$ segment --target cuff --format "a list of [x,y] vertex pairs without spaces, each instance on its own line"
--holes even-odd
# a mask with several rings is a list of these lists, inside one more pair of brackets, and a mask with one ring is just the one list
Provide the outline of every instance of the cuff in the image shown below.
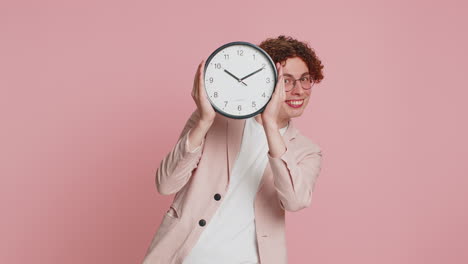
[[[274,174],[281,174],[282,172],[287,173],[288,170],[289,172],[293,170],[297,164],[293,150],[289,149],[286,145],[286,151],[280,156],[275,158],[270,155],[269,152],[267,153],[269,162],[273,171]],[[283,170],[287,168],[287,171]]]
[[287,145],[284,153],[280,156],[275,158],[270,155],[269,151],[267,152],[268,158],[271,161],[278,161],[282,160],[282,161],[286,162],[286,164],[290,162],[292,157],[291,156],[292,153],[291,152],[288,147]]

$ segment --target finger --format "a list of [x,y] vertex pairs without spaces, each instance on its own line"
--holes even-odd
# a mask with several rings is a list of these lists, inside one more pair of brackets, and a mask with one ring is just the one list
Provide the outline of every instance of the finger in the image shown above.
[[201,63],[200,63],[197,68],[196,72],[194,76],[194,79],[192,91],[192,95],[194,98],[197,94],[198,86],[199,81],[198,83],[198,80],[200,68]]
[[283,72],[282,68],[283,68],[280,63],[276,63],[277,71],[278,81],[282,76],[283,78]]
[[284,77],[282,73],[282,72],[281,68],[278,74],[278,80],[277,85],[280,86],[284,86]]
[[192,88],[192,92],[191,93],[193,97],[196,88],[197,78],[197,74],[198,68],[194,76],[194,79]]
[[196,79],[195,93],[197,97],[197,99],[200,94],[200,89],[203,84],[203,78],[201,76],[203,61],[204,60],[202,60],[198,67]]
[[280,99],[284,97],[284,92],[285,94],[284,87],[284,78],[281,74],[279,77],[277,86],[275,90],[275,96],[279,98]]
[[199,79],[195,78],[194,89],[193,87],[193,92],[195,99],[198,95],[198,80]]
[[202,60],[201,64],[200,65],[199,82],[199,94],[205,96],[204,81],[204,74],[205,60]]
[[281,64],[279,64],[279,72],[280,80],[279,84],[280,84],[281,93],[282,95],[285,91],[284,83],[283,68]]
[[281,89],[280,85],[281,79],[278,79],[278,84],[276,86],[274,91],[272,95],[272,99],[276,100],[276,98],[280,95],[281,91]]

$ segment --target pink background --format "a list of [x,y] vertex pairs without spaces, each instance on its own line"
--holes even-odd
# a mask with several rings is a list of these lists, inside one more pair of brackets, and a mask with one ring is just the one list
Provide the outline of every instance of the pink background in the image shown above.
[[468,190],[467,59],[467,4],[462,1],[263,1],[97,1],[5,1],[0,2],[0,213],[0,263],[139,263],[173,197],[158,195],[153,177],[160,161],[174,145],[185,122],[195,106],[190,95],[196,65],[223,43],[241,40],[257,43],[266,38],[286,34],[309,42],[323,61],[325,80],[314,90],[306,113],[295,121],[300,131],[323,148],[324,162],[311,207],[296,213],[287,213],[287,237],[290,263],[318,263],[323,264],[468,263]]

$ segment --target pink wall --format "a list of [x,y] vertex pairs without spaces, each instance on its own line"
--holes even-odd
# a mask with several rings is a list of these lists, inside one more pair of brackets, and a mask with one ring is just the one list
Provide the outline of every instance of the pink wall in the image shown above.
[[190,95],[193,78],[198,63],[220,45],[231,41],[242,40],[257,43],[267,37],[287,34],[309,42],[325,64],[325,79],[314,91],[307,112],[295,122],[302,132],[324,149],[324,165],[315,190],[313,205],[305,210],[287,215],[287,235],[290,263],[416,264],[468,263],[468,182],[467,69],[466,4],[461,1],[271,1],[110,1],[7,1],[0,2],[0,213],[0,263],[139,263],[172,197],[159,196],[154,185],[154,173],[164,155],[173,147],[185,121],[195,106]]

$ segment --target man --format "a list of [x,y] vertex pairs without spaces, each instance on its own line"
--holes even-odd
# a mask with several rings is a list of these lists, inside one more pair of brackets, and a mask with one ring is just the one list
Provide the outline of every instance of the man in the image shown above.
[[230,119],[216,113],[207,99],[202,77],[205,61],[201,62],[195,75],[192,95],[197,107],[187,122],[174,148],[162,161],[156,173],[156,187],[162,195],[176,194],[172,203],[153,239],[144,260],[143,264],[259,263],[266,264],[287,263],[285,228],[285,210],[297,211],[310,206],[313,189],[321,167],[322,153],[320,147],[301,134],[294,126],[291,119],[302,115],[309,101],[312,87],[323,79],[322,70],[323,66],[313,50],[305,43],[289,37],[281,36],[261,42],[259,46],[267,52],[276,64],[278,72],[278,81],[271,99],[263,113],[245,120]]

